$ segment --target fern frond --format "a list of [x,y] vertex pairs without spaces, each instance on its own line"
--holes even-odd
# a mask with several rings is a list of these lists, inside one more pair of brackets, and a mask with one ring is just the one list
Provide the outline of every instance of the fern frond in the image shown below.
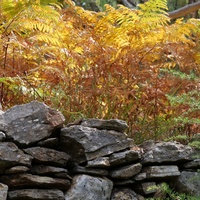
[[30,38],[30,40],[35,41],[39,41],[45,43],[49,45],[61,46],[62,43],[60,42],[59,38],[55,37],[54,37],[51,35],[44,33],[38,33],[38,34]]
[[192,34],[195,29],[196,26],[195,25],[191,23],[187,23],[183,22],[183,19],[177,19],[175,23],[170,26],[166,31],[166,33],[168,33],[166,38],[164,39],[169,40],[176,42],[187,43],[192,45],[193,44],[194,44],[192,40],[190,39]]
[[166,12],[168,9],[167,4],[167,0],[150,0],[144,3],[145,4],[140,4],[138,5],[141,10],[145,13],[147,14],[150,13],[148,14],[154,13],[167,14],[167,12]]
[[43,5],[50,5],[61,6],[62,4],[57,0],[40,0],[40,4]]
[[43,19],[51,21],[58,21],[60,16],[59,12],[58,12],[50,6],[46,5],[48,6],[42,5],[33,5],[27,9],[27,13],[24,14],[30,14],[26,17],[30,16],[32,18],[36,17],[34,18],[38,19],[36,18]]
[[13,19],[16,15],[20,13],[29,6],[28,1],[24,1],[20,0],[19,1],[7,0],[2,0],[1,3],[1,8],[2,14],[6,16],[7,20]]
[[167,11],[168,7],[167,6],[167,0],[149,0],[143,4],[139,4],[139,8],[141,9],[142,13],[140,14],[141,18],[141,23],[148,23],[153,29],[155,26],[162,25],[166,25],[170,20],[166,11]]
[[52,34],[54,32],[54,28],[55,28],[51,22],[48,25],[46,21],[44,24],[44,22],[42,23],[41,21],[33,19],[30,19],[28,22],[26,19],[22,19],[21,22],[21,31],[26,31],[24,30],[29,31],[27,30],[31,31],[35,31],[44,32]]

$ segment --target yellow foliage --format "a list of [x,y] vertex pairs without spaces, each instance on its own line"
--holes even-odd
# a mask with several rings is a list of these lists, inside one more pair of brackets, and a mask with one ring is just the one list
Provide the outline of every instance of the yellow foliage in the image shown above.
[[[64,114],[69,117],[69,113],[83,114],[92,117],[119,118],[130,121],[146,123],[151,125],[152,119],[172,115],[172,111],[166,98],[166,94],[172,92],[181,86],[166,75],[162,70],[176,68],[188,73],[193,70],[199,76],[200,54],[200,20],[192,19],[186,21],[179,19],[174,22],[170,22],[167,12],[166,0],[150,0],[144,4],[139,5],[139,10],[132,10],[120,5],[116,9],[106,4],[104,12],[91,12],[77,6],[70,0],[65,0],[67,6],[64,10],[56,0],[49,1],[4,0],[0,2],[0,35],[0,42],[1,48],[0,52],[1,72],[1,77],[13,77],[13,82],[9,81],[11,91],[16,91],[20,102],[20,85],[22,85],[26,95],[22,101],[35,98],[42,100],[65,112]],[[8,91],[7,97],[1,97],[4,102],[14,103]],[[1,83],[6,84],[5,79],[0,79]],[[137,129],[132,123],[132,129]],[[184,87],[180,92],[186,91]]]

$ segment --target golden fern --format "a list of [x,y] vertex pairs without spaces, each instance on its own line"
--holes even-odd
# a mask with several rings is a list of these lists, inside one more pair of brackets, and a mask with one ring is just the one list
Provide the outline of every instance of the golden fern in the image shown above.
[[166,16],[168,15],[166,11],[168,10],[167,4],[167,0],[150,0],[143,4],[139,4],[139,7],[142,12],[140,15],[141,17],[141,23],[147,23],[153,28],[158,25],[163,25],[167,24],[168,21],[169,23],[169,18]]
[[[39,34],[37,37],[46,44],[47,40],[49,44],[51,35],[52,37],[52,43],[59,43],[61,34],[60,35],[56,33],[59,29],[56,27],[60,25],[60,13],[56,10],[60,8],[58,3],[57,5],[55,0],[47,1],[48,0],[38,1],[34,1],[34,2],[26,0],[12,1],[14,0],[2,0],[1,2],[2,14],[5,19],[4,28],[7,35],[12,31],[24,37],[27,37]],[[56,4],[56,9],[52,6]],[[48,33],[46,35],[41,33]],[[55,41],[57,36],[57,42]]]

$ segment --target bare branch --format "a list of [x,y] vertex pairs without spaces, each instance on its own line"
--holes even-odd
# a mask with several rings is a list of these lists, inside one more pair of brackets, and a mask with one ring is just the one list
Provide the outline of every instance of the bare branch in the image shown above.
[[198,2],[187,5],[181,8],[168,13],[170,18],[172,19],[176,19],[177,18],[182,17],[188,14],[198,10],[199,8],[200,10],[200,1],[198,1]]
[[136,2],[133,1],[135,0],[122,0],[123,4],[124,5],[129,8],[131,8],[131,9],[136,7]]

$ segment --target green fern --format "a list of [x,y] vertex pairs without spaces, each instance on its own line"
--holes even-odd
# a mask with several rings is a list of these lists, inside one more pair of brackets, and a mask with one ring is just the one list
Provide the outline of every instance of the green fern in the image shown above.
[[[176,192],[170,188],[168,184],[166,183],[162,183],[162,184],[148,188],[148,190],[150,190],[155,189],[164,192],[166,196],[165,200],[187,200],[185,199],[190,200],[197,200],[200,198],[192,196],[185,194]],[[148,198],[148,200],[161,200],[164,198],[160,199],[162,198]]]

